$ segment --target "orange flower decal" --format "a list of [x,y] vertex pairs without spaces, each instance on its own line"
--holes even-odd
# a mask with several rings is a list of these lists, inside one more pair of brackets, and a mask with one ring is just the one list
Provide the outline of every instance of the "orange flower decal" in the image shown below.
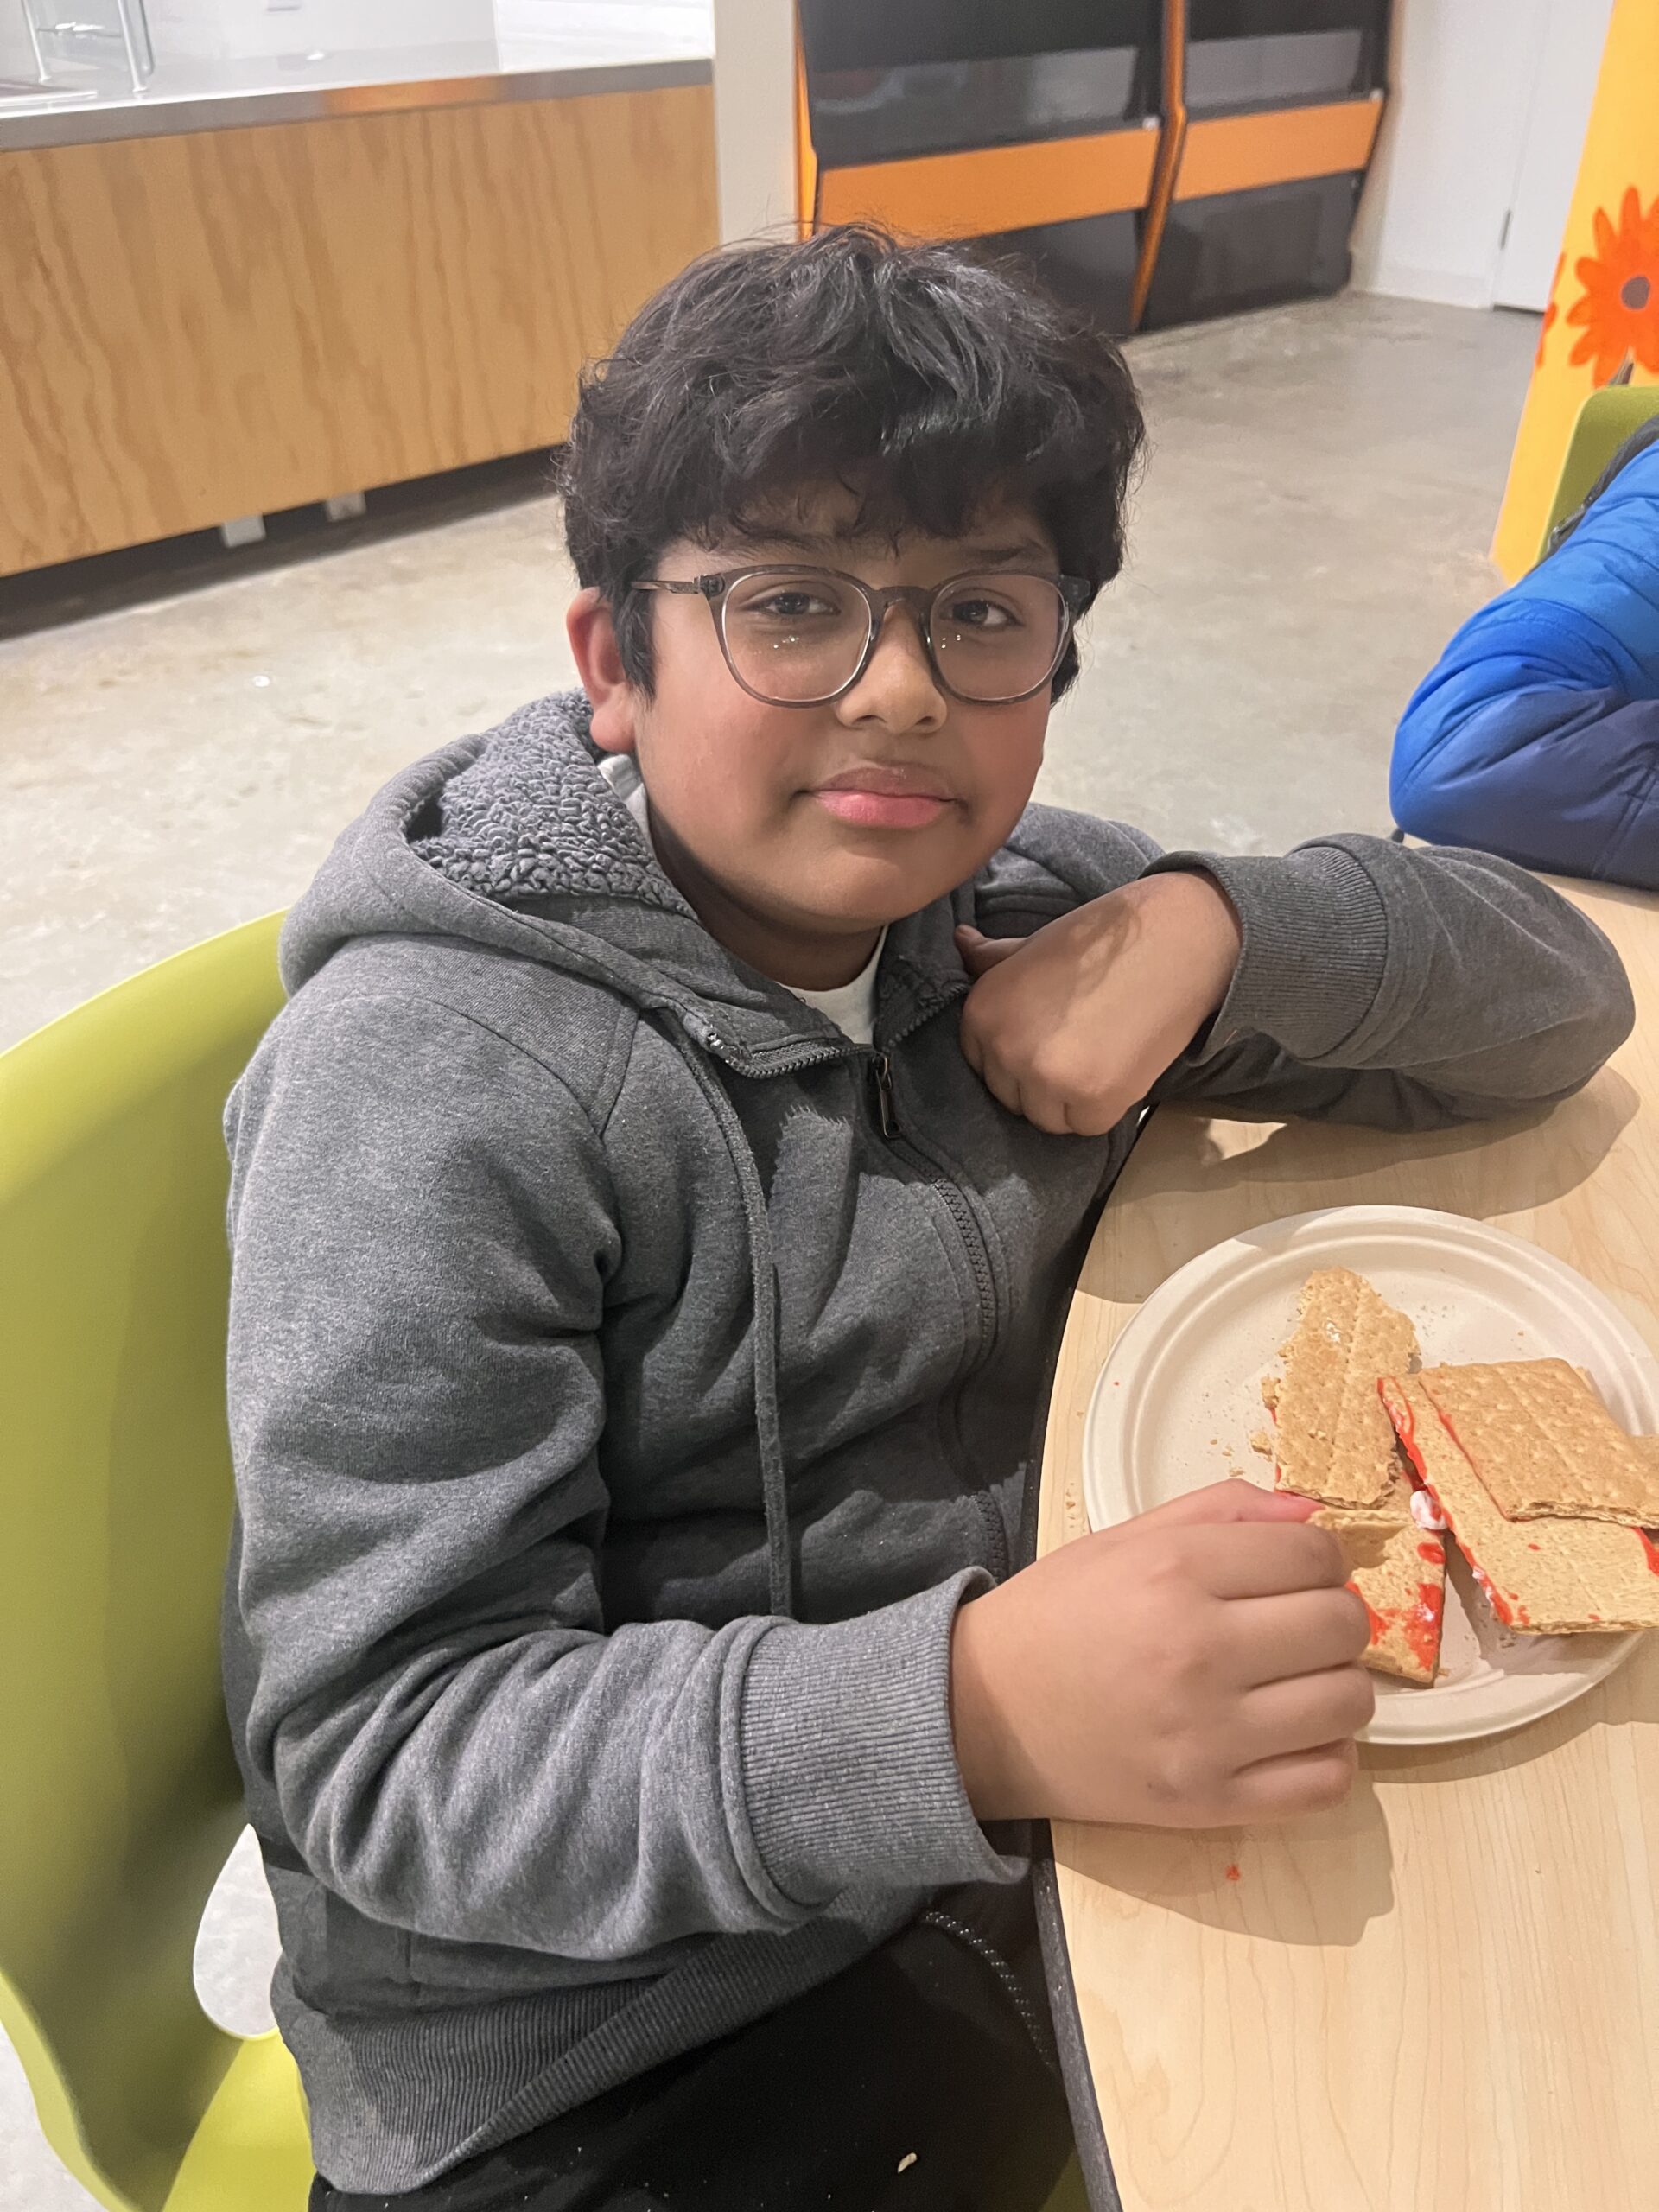
[[1551,283],[1549,296],[1542,317],[1537,348],[1535,358],[1535,367],[1541,370],[1544,361],[1545,342],[1560,314],[1558,294],[1566,261],[1565,251],[1559,255]]
[[1631,358],[1645,371],[1659,374],[1659,196],[1643,214],[1637,189],[1632,185],[1624,193],[1617,232],[1604,209],[1597,208],[1594,217],[1595,254],[1578,260],[1575,272],[1585,290],[1567,315],[1567,322],[1583,330],[1569,358],[1572,366],[1592,362],[1592,382],[1605,386]]

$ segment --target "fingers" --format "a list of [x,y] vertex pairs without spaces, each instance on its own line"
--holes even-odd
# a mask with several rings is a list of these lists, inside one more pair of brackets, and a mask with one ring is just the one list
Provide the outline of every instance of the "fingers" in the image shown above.
[[1347,1798],[1357,1768],[1357,1750],[1351,1738],[1311,1749],[1264,1759],[1248,1767],[1236,1777],[1230,1796],[1229,1823],[1249,1824],[1285,1820],[1332,1808]]
[[1370,1720],[1375,1708],[1375,1688],[1365,1669],[1351,1662],[1265,1685],[1248,1692],[1239,1709],[1237,1745],[1241,1756],[1249,1762],[1253,1751],[1264,1758],[1310,1751],[1351,1738]]
[[1224,1630],[1232,1640],[1239,1680],[1254,1688],[1356,1663],[1370,1641],[1369,1624],[1363,1603],[1352,1590],[1320,1588],[1274,1597],[1241,1599],[1225,1608]]
[[1266,1598],[1301,1591],[1342,1588],[1348,1574],[1339,1545],[1331,1533],[1304,1522],[1269,1523],[1252,1519],[1225,1529],[1197,1526],[1180,1533],[1182,1564],[1213,1596],[1225,1599]]
[[996,1050],[988,1046],[979,1022],[974,1018],[971,995],[960,1027],[963,1055],[1000,1104],[1049,1135],[1099,1136],[1109,1134],[1145,1094],[1145,1086],[1138,1090],[1131,1081],[1107,1089],[1044,1078],[1033,1059],[1016,1058],[1012,1068]]
[[1212,1524],[1253,1521],[1296,1523],[1306,1521],[1319,1508],[1313,1501],[1293,1493],[1264,1490],[1249,1480],[1228,1478],[1185,1494],[1120,1526],[1128,1532],[1196,1524]]
[[955,931],[956,944],[968,973],[976,979],[1021,950],[1026,941],[1020,938],[992,939],[971,925],[961,925]]

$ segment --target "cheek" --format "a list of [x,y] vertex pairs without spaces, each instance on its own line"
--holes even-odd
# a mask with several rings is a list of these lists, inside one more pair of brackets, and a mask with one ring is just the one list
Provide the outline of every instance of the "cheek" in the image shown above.
[[963,731],[964,749],[971,764],[974,790],[983,822],[1001,823],[1005,834],[1027,803],[1042,762],[1049,705],[1044,698],[1003,709],[994,717],[979,720]]
[[777,807],[784,777],[787,734],[774,728],[778,712],[751,700],[728,679],[725,692],[714,692],[717,705],[711,710],[709,689],[702,684],[658,684],[647,724],[640,732],[641,765],[657,803],[684,836],[697,833],[702,842],[741,833]]

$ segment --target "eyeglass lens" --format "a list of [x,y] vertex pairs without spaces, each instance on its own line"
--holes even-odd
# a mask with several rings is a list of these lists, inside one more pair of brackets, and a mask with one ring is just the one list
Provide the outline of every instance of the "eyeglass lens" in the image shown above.
[[[734,582],[721,603],[722,635],[734,672],[752,693],[777,703],[800,703],[831,698],[854,679],[869,639],[869,608],[852,585],[821,571],[753,575]],[[957,696],[983,703],[1010,700],[1037,689],[1054,670],[1064,637],[1067,607],[1059,587],[1041,577],[991,573],[953,579],[936,596],[930,618],[932,645],[940,675]]]

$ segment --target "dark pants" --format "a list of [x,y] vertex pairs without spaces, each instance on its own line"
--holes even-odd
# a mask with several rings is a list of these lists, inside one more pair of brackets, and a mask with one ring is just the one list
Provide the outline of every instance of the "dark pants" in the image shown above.
[[353,2194],[315,2183],[310,2212],[1042,2212],[1071,2155],[1071,2136],[1048,2021],[1029,1887],[957,1891],[851,1969],[744,2030],[661,2067],[415,2190],[393,2196]]

